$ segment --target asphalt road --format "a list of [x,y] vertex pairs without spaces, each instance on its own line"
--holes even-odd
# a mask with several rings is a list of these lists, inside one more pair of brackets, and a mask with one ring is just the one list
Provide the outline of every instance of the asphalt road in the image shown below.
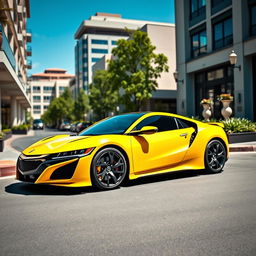
[[185,172],[144,178],[131,182],[127,185],[112,191],[98,192],[90,188],[76,189],[69,189],[20,183],[11,178],[0,179],[0,255],[102,255],[198,255],[240,255],[256,255],[256,153],[234,153],[228,162],[223,173],[215,175],[205,175],[200,172]]

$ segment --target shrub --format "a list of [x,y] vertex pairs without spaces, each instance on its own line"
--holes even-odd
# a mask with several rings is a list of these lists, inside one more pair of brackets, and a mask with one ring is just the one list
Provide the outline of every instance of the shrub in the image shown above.
[[28,128],[26,124],[21,124],[23,125],[14,126],[13,125],[12,130],[27,130]]
[[11,132],[11,129],[3,129],[2,132],[5,133]]
[[226,119],[228,120],[221,121],[224,125],[224,130],[229,133],[244,132],[256,132],[256,123],[253,122],[247,119],[243,118],[232,118],[230,119]]

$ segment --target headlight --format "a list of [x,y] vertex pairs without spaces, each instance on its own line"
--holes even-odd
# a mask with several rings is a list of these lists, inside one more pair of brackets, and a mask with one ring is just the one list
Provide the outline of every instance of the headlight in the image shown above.
[[84,149],[69,151],[57,153],[54,157],[51,158],[54,159],[64,158],[75,157],[81,157],[91,154],[95,148],[93,147],[91,148]]

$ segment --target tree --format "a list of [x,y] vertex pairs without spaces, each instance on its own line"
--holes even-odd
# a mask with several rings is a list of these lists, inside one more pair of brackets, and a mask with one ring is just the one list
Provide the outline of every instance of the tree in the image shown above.
[[161,75],[162,72],[168,72],[167,57],[163,54],[154,54],[155,46],[152,45],[147,33],[138,30],[131,35],[129,40],[122,39],[117,42],[117,47],[112,50],[112,53],[114,57],[109,64],[109,68],[112,78],[111,80],[113,84],[114,88],[123,88],[124,92],[122,96],[123,102],[129,110],[139,111],[146,100],[152,97],[152,92],[158,87],[157,80]]
[[97,71],[94,77],[93,82],[90,86],[90,92],[89,97],[90,105],[97,116],[99,119],[103,118],[107,116],[109,112],[115,112],[118,101],[118,90],[114,90],[111,83],[110,84],[111,75],[108,71],[104,70],[101,70]]
[[75,119],[78,120],[83,120],[84,118],[85,113],[89,111],[90,109],[89,103],[89,99],[87,95],[85,94],[84,90],[81,89],[79,93],[78,97],[74,104],[74,111]]
[[73,100],[71,92],[69,88],[66,88],[61,96],[52,100],[49,106],[47,111],[42,115],[42,119],[47,123],[58,127],[62,121],[67,120],[73,120],[74,116],[73,114],[74,106],[74,100]]

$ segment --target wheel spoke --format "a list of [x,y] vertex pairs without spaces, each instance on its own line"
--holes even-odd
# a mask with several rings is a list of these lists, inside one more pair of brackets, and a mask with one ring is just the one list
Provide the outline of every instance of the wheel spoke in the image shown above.
[[114,154],[112,152],[108,152],[109,158],[110,159],[109,162],[111,164],[113,164],[114,160]]
[[124,163],[122,163],[122,159],[120,157],[119,160],[115,163],[113,167],[116,168],[124,165]]
[[112,178],[114,182],[115,185],[117,183],[117,179],[113,172],[111,172],[113,171],[109,172],[109,174]]
[[106,175],[107,179],[107,185],[109,188],[109,175],[108,174]]

